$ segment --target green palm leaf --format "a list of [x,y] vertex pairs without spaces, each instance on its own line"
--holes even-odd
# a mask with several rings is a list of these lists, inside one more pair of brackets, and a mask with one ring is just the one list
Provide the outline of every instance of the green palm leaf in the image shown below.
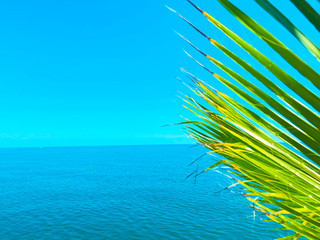
[[[309,239],[320,239],[320,99],[316,91],[320,88],[320,74],[289,49],[269,32],[234,5],[229,0],[218,0],[222,5],[228,11],[286,61],[303,76],[304,81],[308,81],[314,85],[314,89],[309,89],[301,82],[296,79],[240,37],[188,0],[202,14],[217,28],[247,52],[295,94],[299,96],[305,104],[298,100],[256,69],[220,43],[205,34],[180,15],[177,14],[199,33],[207,39],[218,49],[246,71],[257,81],[263,85],[269,92],[259,88],[257,84],[244,78],[234,70],[205,53],[183,37],[190,45],[216,66],[233,79],[233,81],[228,80],[209,69],[190,56],[194,60],[213,76],[246,102],[245,106],[231,97],[215,89],[188,73],[195,85],[192,90],[199,100],[185,96],[186,108],[192,112],[198,119],[183,122],[192,137],[211,152],[219,155],[223,158],[209,166],[204,172],[223,165],[227,168],[229,173],[235,176],[236,184],[241,184],[246,191],[242,194],[252,203],[254,208],[265,214],[269,219],[282,225],[279,231],[291,230],[296,233],[279,239],[296,239],[300,237],[305,237]],[[320,49],[304,35],[289,19],[266,0],[255,0],[264,10],[274,18],[306,48],[314,57],[315,62],[320,59]],[[310,22],[313,26],[319,30],[320,23],[319,14],[305,1],[290,0]]]
[[[294,25],[291,21],[287,18],[268,1],[266,0],[255,0],[260,6],[264,8],[267,12],[284,26],[297,40],[301,42],[301,43],[310,53],[316,57],[319,62],[320,60],[320,49],[313,43],[296,27]],[[306,4],[303,5],[307,6]],[[299,2],[296,3],[299,4]]]

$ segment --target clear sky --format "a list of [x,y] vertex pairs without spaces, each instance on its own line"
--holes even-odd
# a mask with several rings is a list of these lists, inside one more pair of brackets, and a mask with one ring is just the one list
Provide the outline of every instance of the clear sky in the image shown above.
[[[178,126],[162,127],[164,125],[182,121],[178,114],[186,114],[182,107],[182,102],[177,96],[179,91],[184,92],[188,90],[175,78],[183,76],[179,69],[181,66],[195,73],[204,80],[214,81],[209,75],[193,63],[181,50],[185,49],[194,53],[186,43],[174,33],[174,29],[183,34],[198,45],[221,60],[227,59],[164,6],[169,5],[185,16],[207,33],[227,46],[231,45],[230,41],[215,29],[193,8],[186,1],[178,0],[121,1],[99,0],[33,0],[28,1],[14,0],[0,2],[1,35],[0,40],[0,75],[1,79],[0,98],[0,147],[72,146],[183,143],[192,142]],[[215,1],[198,0],[194,2],[249,41],[252,36]],[[259,22],[265,22],[266,26],[274,29],[275,21],[268,19],[252,0],[241,1],[243,9]],[[302,18],[293,8],[286,11],[294,17],[297,25],[305,25]],[[280,38],[286,38],[279,29],[275,28],[275,32]],[[318,38],[311,33],[311,37],[318,44]],[[297,50],[303,58],[304,53],[302,48]],[[216,87],[225,90],[217,82]],[[313,4],[317,4],[315,0],[309,0]],[[205,61],[197,54],[198,59]],[[309,55],[304,59],[308,61]],[[276,3],[280,1],[270,1]]]

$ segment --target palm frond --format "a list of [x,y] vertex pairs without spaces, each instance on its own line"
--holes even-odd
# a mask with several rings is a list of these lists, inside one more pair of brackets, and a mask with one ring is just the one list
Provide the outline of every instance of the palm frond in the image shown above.
[[[235,174],[236,184],[241,184],[244,188],[244,196],[253,204],[254,208],[265,214],[269,219],[282,225],[279,231],[291,230],[295,233],[281,239],[296,239],[300,237],[305,237],[309,239],[320,239],[320,101],[318,91],[320,87],[320,76],[318,72],[300,58],[269,32],[228,0],[218,0],[223,7],[227,10],[245,26],[263,41],[297,71],[301,74],[303,81],[291,75],[261,52],[226,27],[213,17],[188,0],[191,4],[196,9],[219,30],[231,39],[256,60],[292,92],[286,91],[276,83],[217,41],[210,37],[179,14],[181,18],[223,53],[248,73],[268,90],[261,89],[255,82],[248,80],[229,67],[210,56],[183,37],[194,49],[234,80],[228,80],[203,65],[188,54],[199,65],[227,87],[236,95],[244,100],[244,104],[210,86],[189,73],[186,73],[194,83],[193,94],[199,98],[185,96],[186,106],[199,120],[187,120],[183,123],[192,137],[211,152],[223,157],[203,171],[208,171],[222,165],[228,167],[228,172]],[[313,56],[318,65],[320,57],[320,49],[300,31],[289,19],[267,0],[254,0],[270,15],[274,18]],[[320,21],[319,14],[305,1],[290,0],[294,5],[310,22],[319,31]],[[312,84],[312,88],[305,87],[304,81],[308,81]],[[296,94],[302,101],[298,100]]]

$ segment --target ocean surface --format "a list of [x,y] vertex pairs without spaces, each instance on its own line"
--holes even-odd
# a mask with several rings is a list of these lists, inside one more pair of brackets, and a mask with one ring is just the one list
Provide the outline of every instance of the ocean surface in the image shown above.
[[270,231],[279,226],[273,223],[261,221],[266,217],[253,211],[237,186],[223,190],[235,182],[214,171],[209,171],[194,178],[184,179],[197,168],[199,172],[216,161],[211,157],[204,157],[190,166],[187,165],[206,152],[203,148],[184,145],[151,145],[145,146],[70,147],[58,148],[14,148],[0,149],[0,239],[116,239],[124,240],[137,239],[180,239],[267,240],[282,236],[279,232]]

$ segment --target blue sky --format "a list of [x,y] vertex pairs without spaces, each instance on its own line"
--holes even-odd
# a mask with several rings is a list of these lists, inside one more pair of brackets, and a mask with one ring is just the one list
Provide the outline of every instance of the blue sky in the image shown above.
[[[161,127],[182,120],[177,114],[188,114],[183,110],[181,100],[177,97],[178,91],[187,92],[187,90],[175,77],[184,77],[178,68],[183,67],[207,81],[214,81],[209,75],[191,61],[181,50],[186,49],[202,60],[174,31],[178,31],[220,60],[229,61],[182,21],[166,9],[165,5],[172,7],[184,15],[204,31],[235,51],[239,50],[226,38],[220,33],[185,1],[156,0],[152,1],[122,1],[54,0],[43,1],[37,0],[23,1],[1,1],[0,8],[1,36],[0,41],[1,50],[0,67],[1,84],[0,93],[0,147],[73,146],[106,145],[192,143],[180,127]],[[264,45],[252,40],[252,36],[215,1],[197,0],[196,3],[247,40],[252,41],[277,60],[282,61],[277,56],[270,53]],[[285,39],[289,36],[282,33],[281,28],[274,27],[275,21],[265,16],[251,0],[242,1],[244,10],[259,22],[264,22],[266,27],[271,27],[280,39]],[[286,8],[288,15],[294,16],[295,24],[305,27],[304,19],[294,10]],[[306,55],[303,48],[294,48],[302,58],[308,61],[310,56]],[[310,26],[310,36],[317,44],[319,40]],[[228,92],[224,87],[214,82],[218,89]],[[295,40],[289,40],[289,47],[295,47]],[[239,52],[240,56],[248,58],[247,54]],[[284,9],[277,1],[270,1]],[[317,4],[315,0],[309,1],[313,4]]]

